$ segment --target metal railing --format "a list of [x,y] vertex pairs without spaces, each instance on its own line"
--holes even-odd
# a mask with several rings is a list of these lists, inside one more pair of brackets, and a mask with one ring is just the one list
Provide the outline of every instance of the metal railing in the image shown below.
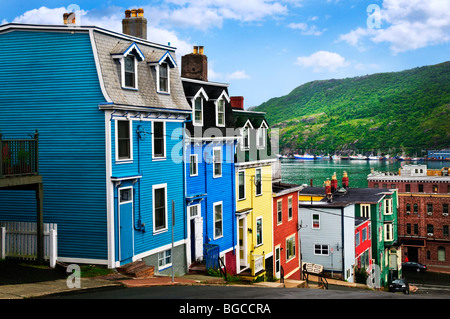
[[38,155],[39,151],[38,146],[38,131],[36,130],[33,137],[29,139],[3,139],[1,131],[0,134],[0,178],[27,175],[39,175],[39,162]]

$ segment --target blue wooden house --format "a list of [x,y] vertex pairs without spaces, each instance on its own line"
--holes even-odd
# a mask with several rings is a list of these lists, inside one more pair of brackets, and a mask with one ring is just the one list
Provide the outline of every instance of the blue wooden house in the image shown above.
[[187,256],[188,264],[195,266],[197,261],[205,261],[207,266],[215,267],[210,261],[217,262],[217,256],[221,259],[229,272],[236,273],[236,224],[234,215],[235,211],[235,187],[234,160],[236,139],[233,124],[234,124],[228,89],[228,84],[209,82],[207,78],[207,58],[203,53],[203,47],[194,47],[194,52],[182,57],[181,73],[183,86],[187,101],[192,106],[192,113],[186,125],[186,138],[185,142],[186,180],[187,228],[188,237],[187,244]]
[[[58,260],[68,263],[85,263],[102,264],[112,268],[137,260],[142,260],[155,267],[155,273],[169,272],[172,265],[178,274],[186,271],[186,212],[184,196],[183,129],[192,110],[185,97],[173,47],[154,43],[130,34],[118,33],[96,27],[74,25],[69,23],[57,26],[10,24],[0,26],[0,127],[4,137],[17,137],[25,131],[33,132],[38,128],[40,135],[39,170],[44,182],[44,222],[58,224]],[[35,221],[35,199],[34,192],[0,192],[0,220]],[[146,20],[134,10],[132,16],[127,9],[124,26],[142,36]]]

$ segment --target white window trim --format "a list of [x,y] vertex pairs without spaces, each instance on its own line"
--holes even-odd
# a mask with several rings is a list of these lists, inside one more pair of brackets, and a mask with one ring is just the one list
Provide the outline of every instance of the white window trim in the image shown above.
[[[262,168],[256,168],[255,171],[255,196],[262,196],[263,194],[263,183]],[[257,192],[256,183],[256,174],[257,176],[256,172],[258,171],[260,172],[261,184],[261,193],[258,194]]]
[[[224,220],[223,207],[223,203],[224,202],[221,201],[213,203],[213,228],[214,240],[221,238],[224,236]],[[216,235],[216,217],[215,210],[216,206],[220,206],[219,205],[221,206],[221,217],[222,215],[221,224],[221,234],[223,235],[217,236]]]
[[[255,241],[256,243],[255,248],[262,246],[264,243],[264,231],[263,216],[258,216],[260,217],[257,217],[255,221],[256,221],[255,226]],[[257,224],[258,226],[258,220],[261,220],[261,242],[259,245],[257,242],[257,235],[258,229]]]
[[[241,137],[240,138],[240,149],[243,150],[249,150],[251,146],[251,135],[250,133],[253,128],[252,124],[251,124],[250,120],[247,120],[247,121],[243,127],[240,130]],[[244,146],[244,129],[247,129],[248,135],[248,147]]]
[[[192,124],[195,126],[203,126],[204,120],[204,106],[203,102],[204,100],[208,102],[209,98],[202,86],[199,90],[191,100],[192,110]],[[201,123],[196,122],[195,119],[195,100],[198,98],[202,99],[201,100],[201,115],[202,113]]]
[[[222,171],[223,167],[222,163],[223,161],[222,148],[220,147],[213,147],[213,178],[218,178],[222,177]],[[215,160],[215,151],[218,150],[220,151],[220,163],[219,161],[220,167],[220,175],[216,175],[215,168],[216,163]]]
[[[311,229],[318,230],[320,230],[321,227],[320,214],[316,213],[312,213],[314,214],[311,214]],[[314,227],[314,220],[313,216],[316,215],[320,218],[318,220],[319,226],[320,227]]]
[[[330,254],[330,245],[328,244],[318,244],[314,243],[313,246],[313,254],[317,256],[329,256]],[[329,252],[326,254],[322,254],[324,253],[317,254],[316,251],[316,247],[314,246],[318,245],[322,246],[320,248],[321,252],[323,251],[323,246],[327,246],[328,247],[327,251]]]
[[[133,55],[134,54],[129,53],[129,54],[122,56],[119,61],[120,61],[121,67],[121,83],[122,89],[137,90],[138,90],[138,62],[136,56]],[[135,80],[135,87],[127,87],[125,84],[125,59],[128,55],[132,55],[133,56],[134,63],[134,67],[135,73],[134,72]]]
[[[246,171],[244,170],[238,170],[238,178],[237,187],[238,187],[237,191],[238,197],[238,201],[241,201],[246,199]],[[244,183],[244,196],[243,198],[239,198],[239,174],[242,173],[244,174],[244,179],[243,177]]]
[[[167,191],[167,183],[162,184],[152,185],[152,206],[153,234],[157,234],[162,233],[168,230],[168,223],[169,225],[168,217],[168,213],[167,200],[168,196]],[[165,222],[166,224],[164,228],[157,230],[155,228],[155,190],[163,188],[166,189],[165,190]]]
[[[361,204],[360,206],[361,214],[360,212],[361,216],[361,217],[365,217],[370,218],[370,204]],[[367,215],[366,217],[365,210],[367,210]]]
[[[193,177],[198,176],[198,154],[190,154],[189,159],[189,169],[190,177]],[[191,157],[195,157],[195,172],[197,173],[193,174],[191,172],[193,171],[191,170],[192,162]]]
[[[282,224],[282,215],[283,211],[282,206],[282,199],[278,199],[277,202],[277,226]],[[279,217],[278,213],[279,211],[278,208],[278,204],[281,203],[281,220],[279,220],[278,215]]]
[[[156,67],[157,89],[157,93],[164,94],[168,94],[172,93],[170,91],[171,84],[170,86],[170,68],[169,63],[162,61],[164,62],[159,63]],[[160,67],[162,64],[166,64],[167,66],[167,80],[168,78],[167,86],[168,90],[166,91],[162,91],[160,87]]]
[[[264,148],[266,145],[267,140],[266,142],[267,137],[266,134],[264,134],[268,128],[267,124],[264,122],[262,122],[262,123],[258,129],[257,128],[256,137],[256,144],[258,149]],[[263,140],[262,145],[260,145],[259,140],[259,135],[262,131],[263,136]]]
[[[191,219],[198,217],[201,217],[201,204],[193,204],[195,205],[191,205],[187,206],[188,212],[188,216],[187,214],[188,220]],[[197,215],[195,216],[191,216],[191,208],[193,207],[197,207]]]
[[393,202],[392,198],[388,198],[384,200],[385,209],[384,210],[384,215],[392,215],[393,213],[393,209],[392,204],[393,206]]
[[[151,125],[152,135],[151,133],[152,139],[152,160],[166,160],[167,156],[167,147],[166,126],[166,122],[164,121],[152,121]],[[155,146],[154,139],[154,131],[155,133],[154,127],[154,123],[157,122],[163,123],[163,133],[164,149],[164,153],[162,157],[158,156],[155,156],[155,152],[154,147]]]
[[[293,206],[293,196],[288,196],[288,221],[292,220],[293,218],[294,213]],[[289,215],[289,208],[291,208],[292,212],[292,216],[290,218]]]
[[[384,226],[384,240],[387,241],[392,241],[394,240],[394,236],[393,231],[394,231],[393,224],[391,223],[385,223]],[[390,231],[388,233],[388,227]],[[388,234],[390,234],[390,237],[388,237]]]
[[[171,267],[173,263],[173,253],[172,249],[169,249],[158,252],[158,271],[161,271]],[[166,251],[171,251],[170,256],[170,261],[172,262],[162,265],[163,266],[159,266],[160,254],[164,254],[163,260],[164,258],[164,261],[166,257],[165,256]]]
[[[133,130],[132,129],[133,125],[133,121],[126,118],[122,118],[124,119],[115,119],[115,161],[117,164],[124,163],[129,163],[133,162],[133,133],[132,135]],[[119,153],[118,132],[118,122],[120,121],[125,121],[129,122],[129,126],[130,146],[130,158],[124,158],[120,159],[119,157]]]
[[[221,127],[225,127],[226,104],[225,101],[231,102],[230,101],[230,99],[224,90],[219,97],[215,102],[215,108],[216,122],[216,126]],[[224,106],[223,115],[224,113],[223,122],[224,120],[223,124],[219,124],[218,120],[218,116],[219,112],[218,113],[219,101],[221,101],[221,99],[224,103]]]
[[[286,259],[286,263],[290,262],[290,261],[295,259],[296,257],[296,251],[297,245],[296,236],[297,235],[293,234],[289,236],[287,236],[285,241]],[[294,252],[293,250],[293,255],[292,257],[288,259],[287,257],[288,249],[288,240],[292,240],[293,242]]]

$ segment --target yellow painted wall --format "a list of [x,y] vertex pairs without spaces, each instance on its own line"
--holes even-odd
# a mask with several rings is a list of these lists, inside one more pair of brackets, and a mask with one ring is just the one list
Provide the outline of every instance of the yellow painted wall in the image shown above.
[[[247,229],[247,263],[250,265],[251,254],[263,255],[263,251],[266,256],[273,251],[273,234],[272,199],[272,173],[271,164],[265,166],[246,168],[245,171],[245,179],[246,195],[244,200],[237,200],[237,210],[252,208],[252,212],[247,215],[247,227],[252,229],[251,234]],[[262,172],[262,195],[256,196],[256,188],[254,183],[256,168],[261,168]],[[262,244],[257,246],[257,218],[262,216],[263,236]],[[236,194],[238,194],[238,170],[236,173]]]

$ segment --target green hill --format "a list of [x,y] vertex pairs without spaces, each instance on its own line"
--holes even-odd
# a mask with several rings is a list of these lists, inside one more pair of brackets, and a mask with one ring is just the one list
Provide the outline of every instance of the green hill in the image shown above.
[[374,150],[393,153],[419,153],[426,149],[438,149],[450,146],[450,61],[436,65],[422,67],[400,72],[385,73],[335,80],[315,81],[299,86],[286,96],[271,99],[252,110],[266,112],[266,117],[271,126],[280,129],[280,150],[322,150],[332,152],[346,150],[354,150],[360,152],[368,152]]

